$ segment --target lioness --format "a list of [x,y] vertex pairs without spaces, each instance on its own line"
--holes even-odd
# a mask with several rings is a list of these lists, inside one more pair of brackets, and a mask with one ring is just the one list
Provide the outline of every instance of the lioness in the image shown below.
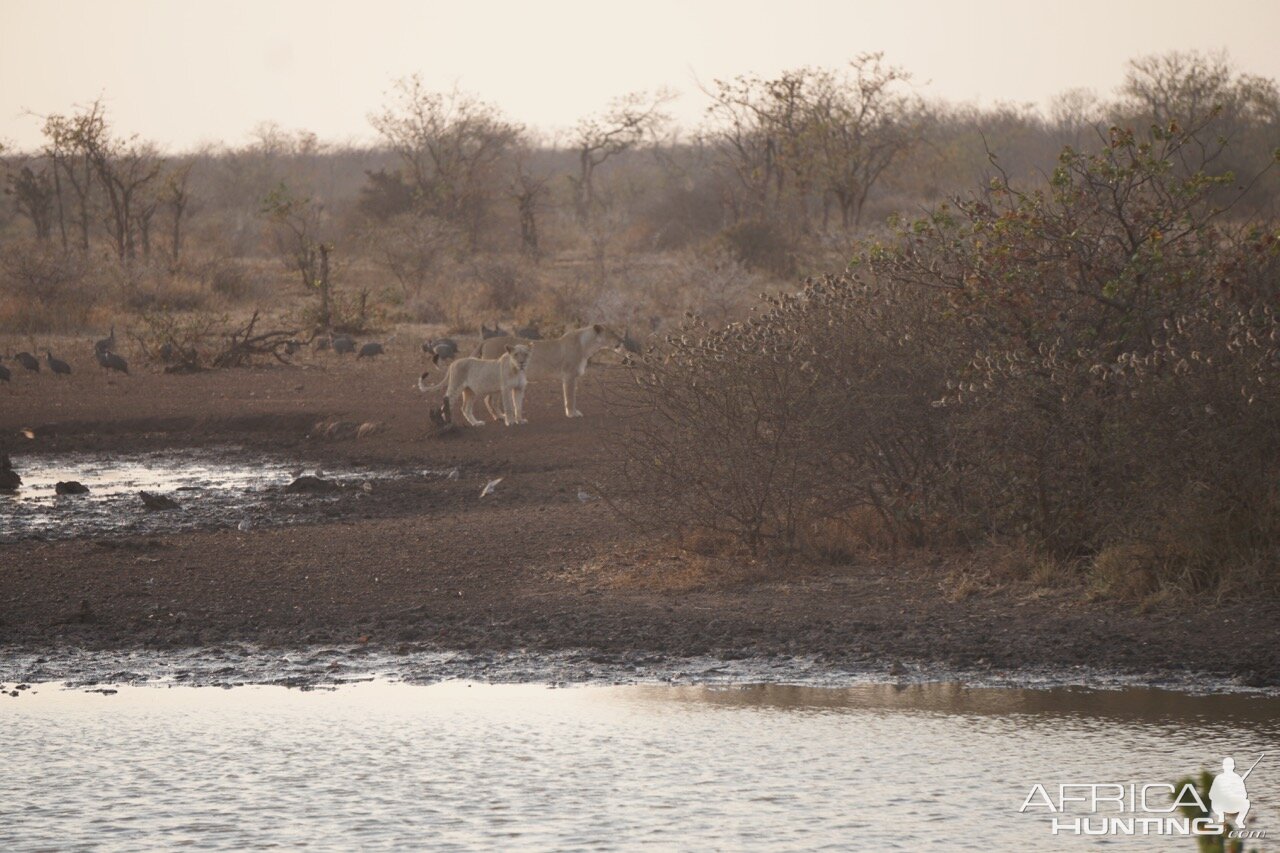
[[[500,350],[500,356],[493,358],[472,357],[455,360],[449,367],[444,378],[437,384],[429,386],[425,383],[430,371],[422,373],[416,386],[424,393],[432,393],[448,386],[444,395],[451,411],[461,411],[465,420],[472,426],[483,426],[484,422],[474,417],[473,406],[476,398],[485,398],[494,393],[502,396],[505,424],[509,426],[523,422],[523,397],[527,382],[525,371],[531,357],[530,347],[522,344],[508,344]],[[459,397],[463,405],[458,406]]]
[[[582,417],[576,406],[576,386],[578,378],[585,372],[589,359],[597,352],[606,349],[620,350],[623,346],[623,338],[606,326],[596,324],[570,331],[555,339],[529,341],[510,336],[492,338],[482,341],[473,352],[474,357],[495,357],[504,347],[517,344],[527,346],[531,353],[527,369],[529,380],[559,379],[562,384],[566,417]],[[494,419],[498,417],[487,397],[486,405]]]

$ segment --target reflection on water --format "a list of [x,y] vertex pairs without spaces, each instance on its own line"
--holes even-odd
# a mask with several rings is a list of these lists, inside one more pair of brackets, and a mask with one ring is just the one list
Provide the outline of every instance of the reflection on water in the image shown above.
[[[533,685],[483,686],[452,682],[428,686],[372,682],[329,691],[137,687],[106,696],[39,684],[18,699],[0,698],[0,745],[6,760],[0,779],[0,849],[135,849],[189,845],[229,850],[271,845],[317,849],[609,849],[647,845],[661,849],[1068,849],[1085,847],[1086,839],[1050,836],[1043,818],[1017,812],[1032,783],[1167,781],[1216,763],[1225,754],[1250,755],[1280,749],[1280,699],[1254,696],[1197,697],[1159,691],[1002,690],[940,685],[865,685],[841,689],[764,686],[710,688],[639,686],[554,689]],[[1250,781],[1256,827],[1280,831],[1280,760]],[[1107,844],[1112,849],[1194,851],[1188,839],[1129,838]]]
[[[300,498],[279,492],[301,471],[296,461],[248,455],[232,448],[126,454],[80,453],[13,457],[13,465],[23,478],[23,487],[13,494],[0,494],[0,543],[31,537],[62,538],[110,533],[159,533],[203,527],[232,526],[247,518],[253,524],[291,523],[299,507],[333,498]],[[148,512],[137,496],[141,489],[171,496],[183,508],[179,511]],[[89,488],[89,494],[58,496],[55,491],[57,481],[79,481]],[[376,475],[369,472],[346,472],[326,478],[356,483]]]

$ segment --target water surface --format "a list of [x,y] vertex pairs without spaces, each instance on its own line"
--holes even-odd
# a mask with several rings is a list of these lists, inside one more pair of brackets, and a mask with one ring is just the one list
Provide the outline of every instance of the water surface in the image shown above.
[[[1244,695],[1193,696],[1146,688],[1115,690],[970,688],[952,684],[866,684],[841,689],[785,686],[599,686],[564,688],[448,682],[427,686],[376,680],[329,690],[298,691],[277,687],[120,687],[107,694],[35,684],[14,700],[0,695],[0,746],[6,765],[0,780],[0,850],[133,850],[194,846],[204,849],[462,849],[1055,850],[1097,846],[1096,840],[1050,836],[1044,816],[1017,813],[1033,783],[1165,781],[1215,765],[1229,752],[1242,761],[1270,751],[1250,783],[1257,828],[1280,829],[1280,698]],[[1109,841],[1108,850],[1196,850],[1190,839],[1132,838]]]
[[[13,467],[23,477],[23,486],[14,493],[0,493],[0,543],[32,538],[61,539],[88,536],[171,533],[184,530],[238,526],[245,521],[251,528],[296,523],[350,511],[349,505],[368,496],[361,486],[404,474],[385,470],[355,467],[323,472],[324,477],[347,488],[331,495],[294,495],[282,491],[296,476],[317,470],[294,459],[250,454],[234,446],[125,454],[101,453],[36,454],[13,456]],[[138,497],[140,489],[164,495],[179,503],[179,510],[149,511]],[[89,488],[89,494],[57,496],[55,489],[58,481],[78,481]],[[420,475],[438,480],[448,472],[422,471]]]

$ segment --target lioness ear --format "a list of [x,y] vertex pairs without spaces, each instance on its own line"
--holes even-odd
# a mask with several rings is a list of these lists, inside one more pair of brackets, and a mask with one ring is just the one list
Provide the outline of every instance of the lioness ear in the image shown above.
[[600,324],[595,324],[593,328],[596,334],[602,334],[605,328]]

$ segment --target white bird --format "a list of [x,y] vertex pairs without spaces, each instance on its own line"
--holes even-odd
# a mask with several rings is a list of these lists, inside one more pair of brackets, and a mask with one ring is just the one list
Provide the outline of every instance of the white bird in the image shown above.
[[578,500],[581,502],[587,502],[595,500],[597,498],[586,491],[580,488],[577,493]]
[[493,493],[497,485],[502,482],[503,478],[501,477],[488,481],[484,487],[480,495],[481,498]]
[[237,527],[240,532],[246,532],[250,531],[252,527],[252,523],[249,518],[246,517],[238,523]]
[[447,477],[447,479],[452,480],[458,480],[460,477],[460,469],[456,467],[449,470]]
[[373,484],[369,481],[364,481],[361,486],[361,489],[366,493],[371,493],[373,490]]

